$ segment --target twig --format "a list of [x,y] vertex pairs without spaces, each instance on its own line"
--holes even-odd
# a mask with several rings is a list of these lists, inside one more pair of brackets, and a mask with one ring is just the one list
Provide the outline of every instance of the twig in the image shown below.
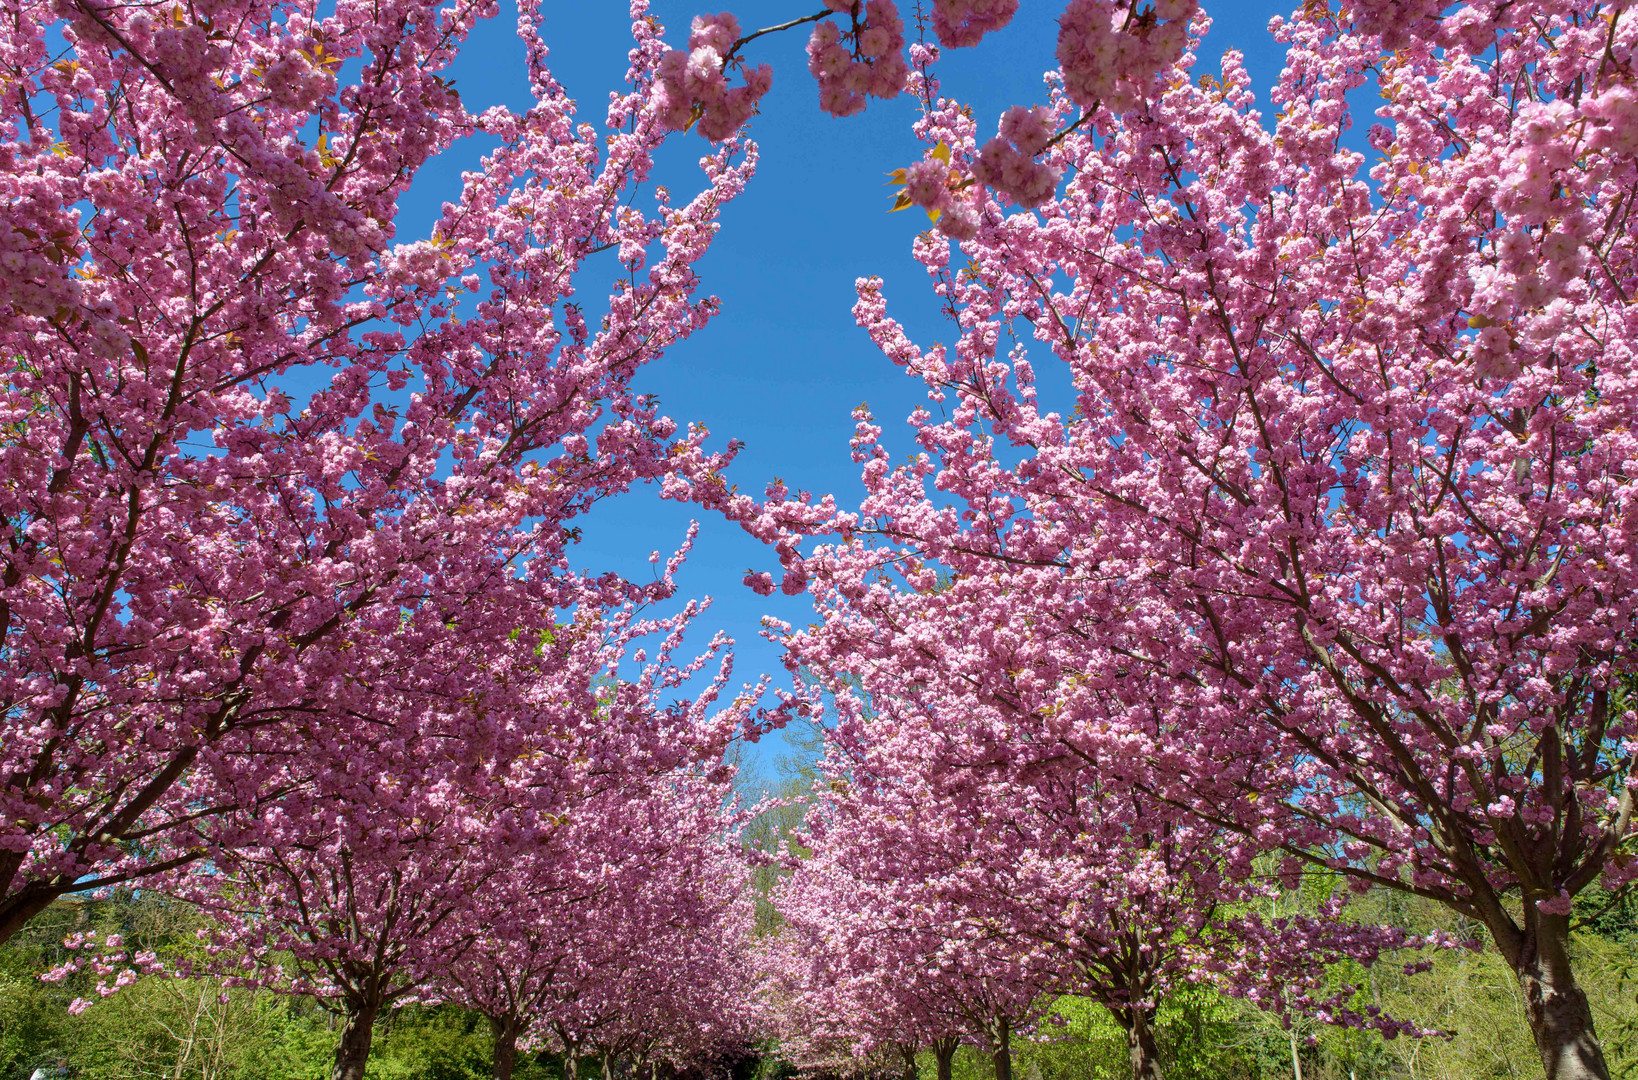
[[836,13],[827,8],[815,14],[794,19],[784,23],[766,27],[739,38],[733,44],[724,58],[725,62],[737,54],[741,47],[758,38],[765,35],[793,28],[800,25],[820,20]]

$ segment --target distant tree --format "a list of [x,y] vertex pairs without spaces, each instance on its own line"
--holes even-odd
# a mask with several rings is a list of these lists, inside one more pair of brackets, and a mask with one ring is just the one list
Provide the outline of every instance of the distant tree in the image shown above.
[[737,811],[724,800],[728,777],[718,770],[717,778],[685,771],[613,785],[568,809],[539,839],[502,862],[488,888],[463,916],[472,933],[470,946],[436,979],[442,993],[487,1017],[494,1039],[494,1080],[509,1080],[520,1047],[557,1046],[570,1073],[578,1073],[580,1058],[592,1055],[638,1067],[662,1057],[682,1065],[741,1047],[749,1039],[744,952],[752,915],[745,866],[731,847]]

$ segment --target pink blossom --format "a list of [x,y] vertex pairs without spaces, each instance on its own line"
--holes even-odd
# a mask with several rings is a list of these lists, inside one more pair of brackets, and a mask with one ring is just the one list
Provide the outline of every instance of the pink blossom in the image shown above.
[[1051,198],[1062,171],[1034,159],[1047,147],[1053,114],[1045,108],[1027,109],[1016,107],[1003,114],[998,135],[985,144],[974,163],[973,174],[976,179],[1023,206],[1034,207]]
[[[726,142],[742,129],[757,110],[757,104],[771,86],[772,70],[767,65],[747,66],[734,52],[741,32],[737,19],[729,12],[697,17],[693,19],[688,50],[667,50],[660,58],[657,73],[657,102],[662,119],[670,128],[682,130],[697,122],[701,134],[712,142]],[[728,70],[737,68],[745,79],[741,85],[729,88]]]
[[818,83],[821,109],[835,116],[847,116],[862,110],[868,97],[893,98],[902,90],[910,69],[901,55],[904,47],[903,24],[893,0],[867,0],[856,13],[852,8],[832,8],[850,16],[851,26],[845,29],[829,19],[815,25],[808,43],[809,69]]
[[1017,0],[935,0],[933,7],[933,26],[941,44],[951,47],[974,46],[986,34],[1007,26],[1017,9]]
[[[494,6],[344,0],[319,12],[289,4],[188,9],[38,9],[3,35],[19,79],[7,84],[17,122],[0,133],[0,337],[13,364],[0,391],[0,517],[11,531],[0,603],[7,719],[0,740],[0,795],[0,941],[56,898],[195,863],[204,851],[267,848],[362,780],[436,801],[487,782],[485,768],[539,751],[533,731],[579,732],[593,715],[633,719],[600,753],[632,764],[689,757],[730,728],[755,728],[757,713],[713,676],[689,705],[672,705],[683,662],[601,702],[590,689],[611,654],[649,631],[636,608],[676,594],[675,565],[647,583],[571,570],[567,552],[590,503],[652,480],[674,497],[716,499],[711,480],[730,460],[631,389],[638,371],[717,314],[696,273],[724,209],[754,173],[755,148],[731,138],[768,82],[759,68],[705,117],[722,145],[703,158],[694,185],[642,195],[677,115],[669,94],[690,78],[713,86],[721,70],[668,51],[643,2],[632,4],[631,84],[585,119],[547,68],[538,4],[525,0],[518,15],[530,107],[469,112],[445,80],[470,31]],[[454,141],[481,130],[493,148],[480,167],[451,180],[441,217],[416,234],[397,218],[402,193]],[[121,968],[146,971],[143,953],[126,959],[116,944],[70,941],[82,967],[118,989]],[[586,259],[605,246],[620,251],[630,275],[588,289]],[[738,27],[722,16],[698,25],[694,51],[730,48]],[[546,718],[540,699],[581,704],[572,722]],[[486,290],[458,312],[453,298],[483,281]]]
[[1138,0],[1118,4],[1116,0],[1071,0],[1060,21],[1057,54],[1069,98],[1088,109],[1101,105],[1115,112],[1125,112],[1150,95],[1150,87],[1157,74],[1180,58],[1187,42],[1186,25],[1197,9],[1196,0],[1161,0],[1149,7]]

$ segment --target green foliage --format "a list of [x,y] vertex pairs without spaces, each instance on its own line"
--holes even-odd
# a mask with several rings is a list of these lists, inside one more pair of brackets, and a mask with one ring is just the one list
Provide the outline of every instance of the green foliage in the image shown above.
[[1127,1054],[1124,1034],[1104,1008],[1084,999],[1065,997],[1058,1000],[1035,1039],[1021,1041],[1015,1048],[1014,1074],[1020,1080],[1098,1080],[1125,1074]]
[[37,1068],[52,1065],[67,1043],[68,1016],[65,1005],[28,970],[14,970],[7,961],[15,961],[15,954],[7,951],[0,963],[0,1011],[0,1080],[25,1079]]
[[482,1080],[490,1075],[492,1043],[487,1021],[474,1012],[450,1004],[433,1007],[405,1006],[378,1028],[378,1038],[372,1046],[367,1075],[373,1080]]
[[[195,913],[156,896],[123,895],[104,902],[61,902],[0,948],[0,1080],[26,1080],[36,1068],[66,1063],[77,1080],[327,1080],[337,1040],[337,1018],[314,1000],[228,986],[216,979],[146,977],[106,999],[98,999],[92,975],[77,975],[54,985],[37,977],[64,959],[63,938],[72,932],[123,933],[128,943],[154,949],[170,962],[197,955]],[[490,1075],[490,1034],[485,1020],[457,1006],[409,1006],[379,1021],[367,1073],[371,1080],[480,1080]],[[556,1070],[520,1059],[516,1080],[555,1080]],[[75,996],[93,1000],[92,1006],[76,1017],[67,1008]]]
[[[1539,1080],[1543,1072],[1525,1021],[1519,986],[1487,940],[1480,951],[1463,949],[1386,958],[1370,970],[1347,964],[1333,971],[1335,986],[1359,986],[1359,1005],[1376,1004],[1393,1016],[1444,1032],[1443,1037],[1385,1039],[1374,1032],[1331,1027],[1301,1018],[1288,1028],[1281,1018],[1202,986],[1188,986],[1174,993],[1157,1011],[1155,1030],[1166,1080],[1293,1080],[1300,1070],[1301,1080]],[[1638,1080],[1638,931],[1630,917],[1603,912],[1604,902],[1593,896],[1584,914],[1600,912],[1574,940],[1574,959],[1616,1080]],[[1130,1075],[1124,1033],[1101,1007],[1083,999],[1062,998],[1035,1036],[1014,1043],[1014,1072],[1018,1080],[1125,1080]],[[1360,919],[1381,919],[1416,930],[1443,929],[1459,937],[1473,937],[1476,930],[1447,909],[1403,894],[1371,893],[1357,908]],[[955,1060],[952,1080],[991,1080],[993,1073],[988,1057],[964,1047]],[[933,1080],[936,1070],[930,1053],[920,1060],[921,1080]],[[1407,975],[1405,964],[1430,959],[1432,970]]]
[[[743,834],[745,844],[754,851],[770,857],[788,849],[802,859],[811,854],[793,840],[804,823],[809,799],[818,775],[816,763],[822,754],[822,734],[817,727],[794,727],[786,730],[786,743],[794,749],[777,762],[778,781],[770,782],[738,758],[733,761],[740,769],[735,789],[749,804],[770,797],[779,801],[747,824]],[[768,899],[774,888],[788,873],[775,864],[766,861],[753,869],[751,884],[756,900],[756,935],[772,933],[781,923],[780,915]]]
[[[173,961],[197,951],[194,913],[157,897],[125,895],[105,902],[60,902],[0,949],[0,1080],[26,1080],[35,1068],[66,1062],[77,1080],[327,1080],[336,1039],[336,1018],[313,1000],[225,986],[217,980],[145,978],[74,1017],[67,1008],[73,997],[96,998],[93,976],[79,975],[53,985],[37,978],[67,955],[60,942],[73,932],[116,933]],[[1541,1072],[1524,1020],[1518,986],[1493,949],[1435,953],[1430,971],[1406,975],[1402,965],[1418,957],[1389,958],[1369,970],[1346,965],[1332,972],[1337,986],[1358,986],[1359,1005],[1376,1004],[1392,1015],[1449,1033],[1443,1038],[1384,1040],[1373,1032],[1332,1028],[1302,1019],[1288,1029],[1280,1018],[1197,985],[1178,990],[1159,1009],[1154,1024],[1167,1080],[1291,1080],[1299,1067],[1302,1080],[1539,1080]],[[1575,960],[1616,1079],[1638,1080],[1638,929],[1626,904],[1591,895],[1577,908],[1585,926],[1575,941]],[[490,1035],[483,1018],[452,1005],[411,1005],[381,1019],[367,1072],[371,1080],[481,1080],[490,1074]],[[1014,1070],[1017,1080],[1127,1080],[1126,1036],[1103,1009],[1083,999],[1062,998],[1034,1036],[1015,1041]],[[1372,893],[1358,904],[1357,916],[1472,937],[1474,929],[1444,908],[1398,894]],[[954,1061],[953,1080],[990,1080],[994,1073],[988,1056],[964,1047]],[[519,1058],[515,1080],[559,1080],[562,1071],[549,1055]],[[758,1080],[790,1080],[789,1068],[773,1055],[759,1062]],[[769,820],[763,843],[787,837],[799,818]],[[934,1080],[934,1062],[923,1054],[922,1080]]]

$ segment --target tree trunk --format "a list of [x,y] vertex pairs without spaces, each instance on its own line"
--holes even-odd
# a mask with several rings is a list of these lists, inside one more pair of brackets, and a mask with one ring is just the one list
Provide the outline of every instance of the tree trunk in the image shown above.
[[992,1045],[991,1050],[995,1080],[1013,1080],[1012,1063],[1010,1048],[1010,1020],[1004,1018],[992,1027]]
[[62,893],[58,891],[25,886],[21,891],[0,901],[0,944],[4,943],[21,930],[33,917],[46,909]]
[[373,1027],[380,1010],[380,1004],[375,1002],[356,1004],[349,1002],[347,1014],[341,1030],[341,1037],[335,1053],[332,1080],[363,1080],[373,1035]]
[[1546,1080],[1609,1080],[1609,1070],[1596,1034],[1588,999],[1575,978],[1569,958],[1569,916],[1544,913],[1532,903],[1526,902],[1524,930],[1508,927],[1493,937],[1521,983],[1527,1018],[1543,1064]]
[[1110,1010],[1117,1022],[1126,1032],[1132,1080],[1164,1080],[1159,1061],[1158,1049],[1147,1010],[1124,1008]]
[[493,1037],[493,1080],[510,1080],[516,1063],[517,1041],[521,1025],[517,1021],[516,1016],[496,1017],[490,1016],[489,1020]]
[[903,1067],[903,1080],[918,1080],[919,1074],[916,1057],[916,1048],[914,1044],[906,1044],[902,1043],[898,1045]]
[[992,1052],[995,1080],[1013,1080],[1012,1062],[1010,1050],[1010,1045],[1005,1045]]
[[953,1058],[959,1046],[959,1040],[954,1036],[939,1040],[935,1040],[932,1044],[937,1070],[937,1080],[952,1080]]

